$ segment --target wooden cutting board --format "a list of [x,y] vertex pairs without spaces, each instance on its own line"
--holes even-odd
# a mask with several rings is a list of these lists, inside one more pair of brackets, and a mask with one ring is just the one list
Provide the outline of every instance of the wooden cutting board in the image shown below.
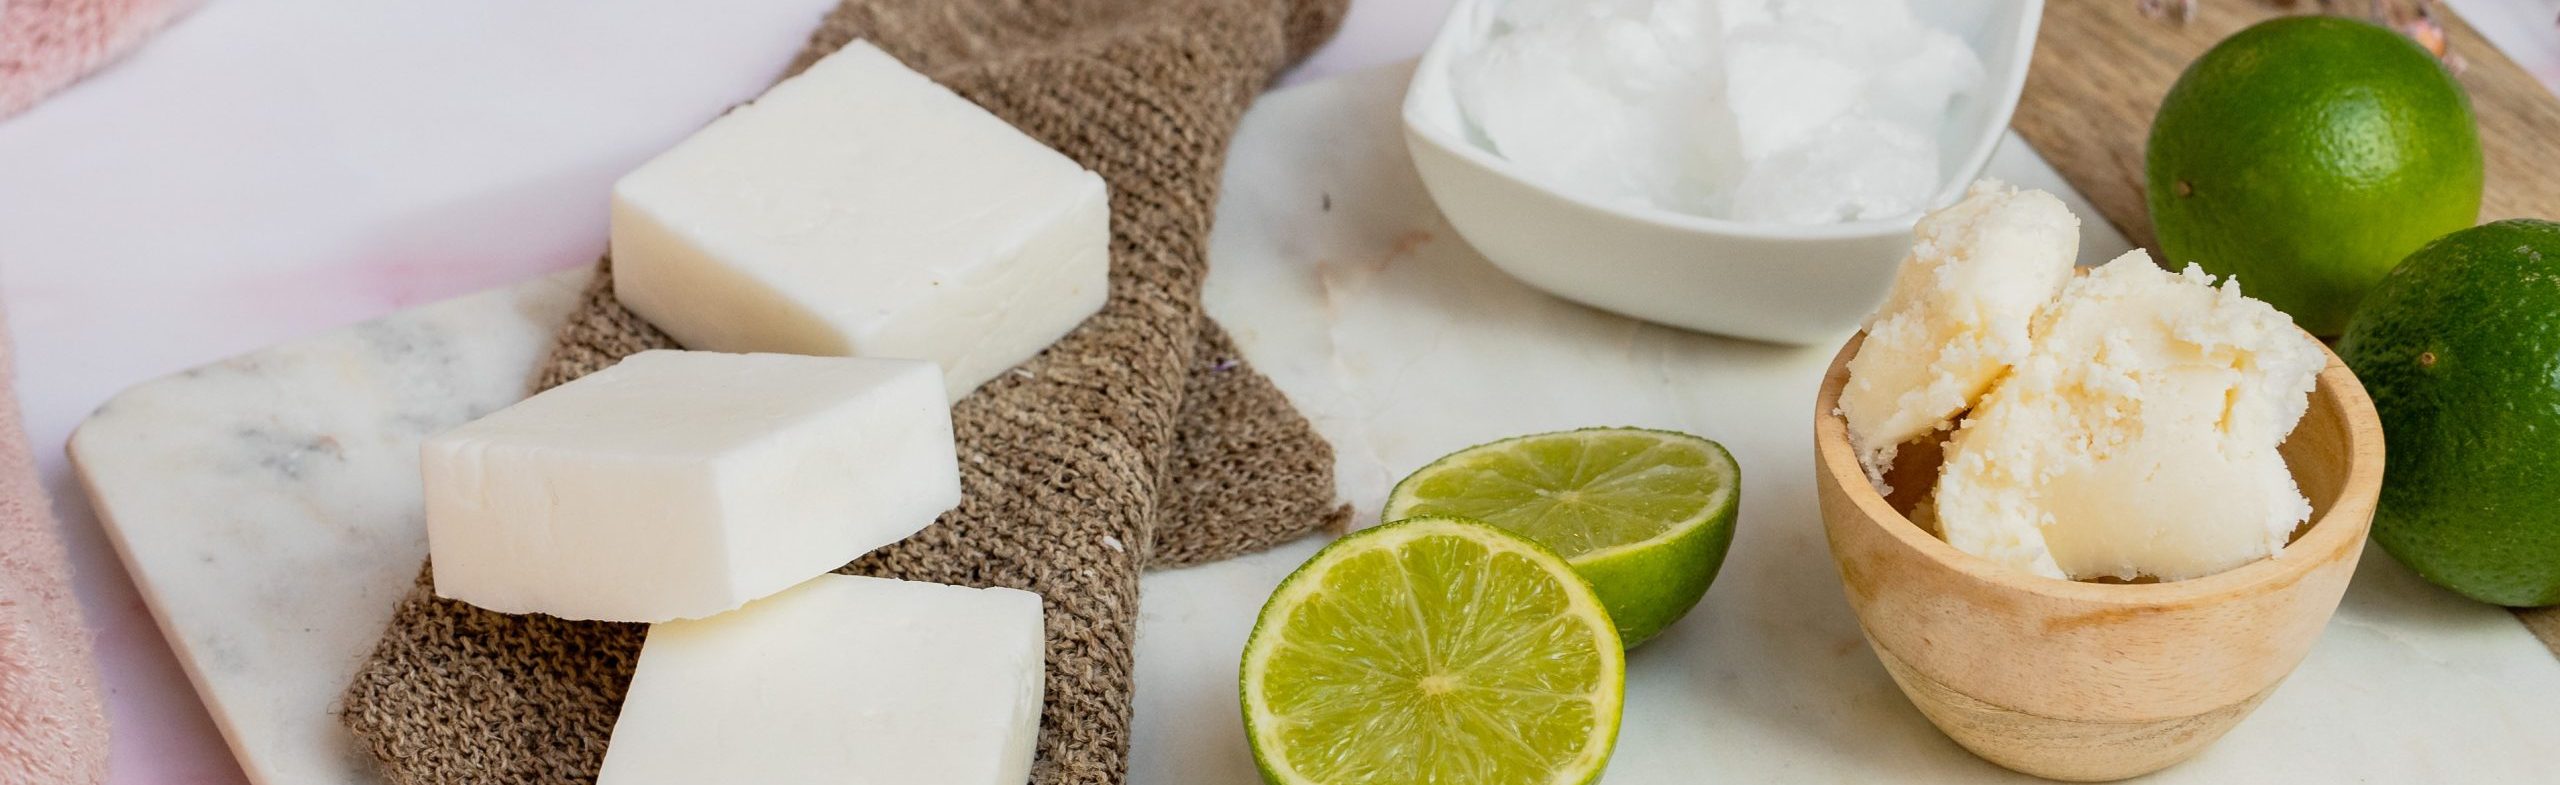
[[[2262,0],[2200,0],[2198,17],[2184,22],[2146,17],[2135,0],[2055,0],[2047,4],[2030,73],[2012,125],[2130,241],[2158,252],[2145,201],[2144,151],[2151,120],[2168,88],[2195,57],[2238,30],[2275,16],[2316,11],[2321,3],[2301,0],[2281,6]],[[2560,99],[2448,9],[2439,9],[2451,47],[2467,64],[2457,77],[2470,93],[2482,138],[2487,170],[2482,220],[2524,217],[2560,220],[2560,168],[2549,164],[2560,148]],[[2518,617],[2560,656],[2560,608],[2518,612]]]
[[[2132,241],[2157,250],[2144,201],[2143,154],[2151,119],[2168,88],[2194,58],[2236,31],[2274,16],[2309,12],[2321,5],[2311,0],[2296,0],[2290,9],[2261,0],[2202,0],[2198,17],[2186,22],[2145,17],[2134,0],[2055,0],[2047,5],[2026,86],[2012,125]],[[2454,51],[2468,63],[2458,78],[2470,93],[2481,132],[2488,172],[2482,220],[2524,217],[2560,219],[2560,169],[2549,165],[2552,154],[2560,152],[2560,99],[2447,9],[2441,14]]]

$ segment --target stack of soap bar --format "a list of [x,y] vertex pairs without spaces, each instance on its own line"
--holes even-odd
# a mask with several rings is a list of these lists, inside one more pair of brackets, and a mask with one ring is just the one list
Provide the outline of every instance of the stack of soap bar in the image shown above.
[[1920,219],[1912,251],[1901,266],[1888,300],[1869,321],[1861,351],[1847,365],[1850,376],[1838,404],[1862,463],[1878,488],[1900,445],[1941,431],[2032,351],[2030,324],[2072,275],[2080,221],[2055,197],[2040,191],[2023,191],[1989,180],[1976,183],[1963,201]]
[[716,121],[616,183],[611,223],[614,284],[620,301],[691,349],[917,358],[939,362],[955,399],[1032,356],[1100,309],[1106,299],[1109,246],[1107,197],[1101,178],[865,42],[854,42]]
[[2327,354],[2284,314],[2243,294],[2232,281],[2216,286],[2199,268],[2169,274],[2137,250],[2071,282],[2036,325],[2037,349],[1983,399],[1949,443],[1935,501],[1938,523],[1951,546],[2048,577],[2186,579],[2208,575],[2276,554],[2311,510],[2277,449],[2303,415]]
[[800,583],[924,528],[961,499],[953,435],[940,375],[930,363],[906,360],[650,351],[427,440],[421,454],[434,585],[440,595],[505,613],[545,613],[565,618],[647,622],[711,616]]
[[1028,778],[1043,696],[1043,620],[1038,595],[1011,589],[978,589],[876,578],[829,575],[716,618],[656,625],[650,630],[600,771],[599,785],[701,785],[705,783],[920,785],[1022,785]]

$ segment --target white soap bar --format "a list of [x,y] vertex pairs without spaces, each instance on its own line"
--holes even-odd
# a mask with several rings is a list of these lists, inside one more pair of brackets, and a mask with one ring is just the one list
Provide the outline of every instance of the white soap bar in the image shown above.
[[917,358],[938,362],[954,399],[1043,350],[1102,307],[1108,291],[1108,202],[1101,178],[865,42],[854,42],[730,113],[618,181],[610,221],[614,284],[621,302],[691,349]]
[[1022,785],[1029,776],[1043,698],[1044,626],[1039,596],[1015,589],[979,589],[877,578],[828,575],[733,612],[708,619],[655,625],[649,632],[601,768],[597,785],[701,785],[714,782],[771,785]]
[[1935,501],[1938,525],[1951,546],[2019,569],[2051,577],[2191,579],[2275,555],[2311,511],[2278,449],[2303,415],[2327,355],[2282,312],[2242,295],[2236,283],[2215,284],[2197,267],[2174,275],[2136,250],[2072,282],[2038,323],[2036,351],[1987,394],[1949,443]]
[[619,621],[663,621],[714,615],[805,581],[923,528],[961,499],[953,433],[940,376],[930,363],[906,360],[650,351],[426,440],[421,453],[434,584],[439,595],[501,612]]
[[1860,459],[1877,487],[1901,445],[1945,429],[2031,351],[2030,324],[2071,277],[2080,221],[2059,200],[2043,191],[2023,191],[1987,179],[1975,184],[1964,199],[1919,220],[1912,249],[1902,264],[1886,303],[1870,318],[1860,352],[1848,362],[1849,378],[1838,405]]

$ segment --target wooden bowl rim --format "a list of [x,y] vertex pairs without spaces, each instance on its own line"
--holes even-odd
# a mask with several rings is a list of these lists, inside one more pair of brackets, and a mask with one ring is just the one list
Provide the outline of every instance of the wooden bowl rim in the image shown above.
[[1846,365],[1865,338],[1863,330],[1844,343],[1827,370],[1816,398],[1815,452],[1818,471],[1827,473],[1853,503],[1860,519],[1945,570],[2015,592],[2081,602],[2138,607],[2191,605],[2292,584],[2315,568],[2360,550],[2382,482],[2384,454],[2379,418],[2365,389],[2342,360],[2322,344],[2328,363],[2318,375],[2313,395],[2340,412],[2346,433],[2347,472],[2338,496],[2282,554],[2200,578],[2149,584],[2102,584],[2047,577],[2011,569],[1959,550],[1908,520],[1878,493],[1855,458],[1847,436],[1845,421],[1833,411],[1848,377]]

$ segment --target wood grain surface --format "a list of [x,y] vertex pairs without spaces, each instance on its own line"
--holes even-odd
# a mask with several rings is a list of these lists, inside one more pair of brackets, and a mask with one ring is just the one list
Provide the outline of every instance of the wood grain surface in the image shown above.
[[[2051,0],[2047,6],[2027,83],[2013,122],[2015,129],[2097,207],[2105,218],[2135,243],[2158,251],[2145,205],[2143,155],[2150,122],[2163,95],[2189,62],[2220,40],[2249,25],[2283,14],[2319,12],[2323,4],[2314,0],[2278,3],[2261,0],[2200,0],[2198,17],[2186,22],[2145,17],[2135,0]],[[2484,221],[2519,217],[2560,218],[2560,100],[2448,9],[2441,11],[2452,50],[2467,63],[2458,78],[2470,93],[2480,128],[2488,173],[2482,209]],[[2560,657],[2560,608],[2516,611],[2528,627]],[[2340,6],[2361,10],[2364,2]]]
[[[2285,7],[2262,0],[2201,0],[2198,17],[2185,23],[2145,17],[2134,0],[2053,0],[2048,3],[2027,82],[2013,122],[2015,129],[2101,210],[2108,220],[2137,244],[2156,249],[2144,200],[2143,154],[2151,119],[2163,95],[2188,63],[2218,41],[2251,24],[2280,15],[2315,11],[2320,3],[2300,0]],[[2467,25],[2445,11],[2452,50],[2468,62],[2459,79],[2470,92],[2481,131],[2488,174],[2483,206],[2483,220],[2519,217],[2560,218],[2560,168],[2552,164],[2560,148],[2560,100]]]

